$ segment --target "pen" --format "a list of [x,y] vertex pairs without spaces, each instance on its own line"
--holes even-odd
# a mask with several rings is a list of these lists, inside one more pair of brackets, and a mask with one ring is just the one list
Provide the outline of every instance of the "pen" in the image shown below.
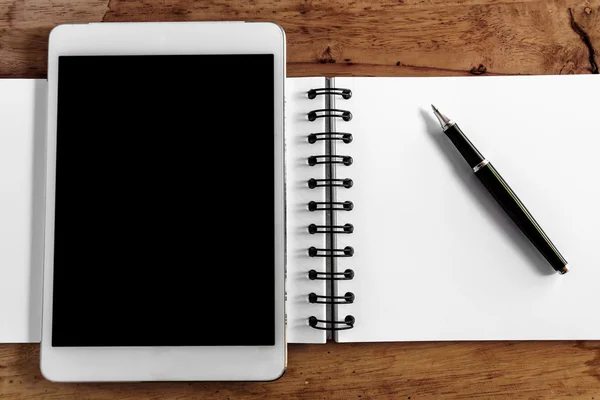
[[569,271],[568,263],[560,253],[521,201],[492,165],[475,147],[456,124],[439,111],[436,107],[432,105],[433,110],[442,127],[443,131],[452,142],[472,169],[475,175],[514,222],[556,271],[563,274]]

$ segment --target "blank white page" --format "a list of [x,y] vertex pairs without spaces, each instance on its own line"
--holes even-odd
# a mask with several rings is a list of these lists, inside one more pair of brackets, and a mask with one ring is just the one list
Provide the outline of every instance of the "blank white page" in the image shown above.
[[44,196],[46,97],[46,81],[27,79],[0,79],[0,343],[39,342],[41,334],[42,274],[43,250],[43,219]]
[[310,145],[307,135],[324,131],[324,119],[319,119],[313,122],[308,121],[307,114],[311,110],[325,108],[325,96],[318,96],[314,99],[308,99],[307,93],[310,89],[323,87],[325,78],[286,78],[286,124],[285,143],[286,170],[287,258],[287,342],[292,343],[326,343],[326,331],[311,328],[308,324],[308,317],[314,316],[323,321],[326,317],[326,306],[322,304],[310,304],[307,296],[312,292],[325,295],[326,280],[309,280],[308,271],[312,269],[325,273],[326,267],[325,258],[312,258],[308,256],[308,248],[312,246],[319,248],[325,248],[325,234],[310,234],[307,227],[311,224],[325,225],[325,212],[310,212],[307,205],[311,201],[325,201],[325,191],[321,188],[310,189],[307,181],[312,178],[317,179],[325,177],[325,169],[323,165],[308,166],[308,156],[323,154],[324,146],[322,140]]
[[[337,122],[338,130],[354,133],[354,142],[337,149],[352,156],[355,164],[337,172],[354,180],[354,187],[344,192],[342,200],[353,200],[355,210],[338,214],[338,223],[352,222],[356,232],[338,238],[338,247],[354,246],[355,256],[339,260],[338,269],[354,268],[355,280],[339,282],[338,293],[355,292],[355,303],[337,306],[339,318],[351,313],[357,320],[353,329],[338,333],[338,342],[380,341],[600,339],[599,289],[600,285],[600,183],[597,176],[597,156],[600,145],[600,123],[596,96],[600,91],[599,76],[528,76],[517,77],[387,78],[335,78],[337,88],[350,88],[354,94],[350,100],[337,100],[336,107],[349,109],[355,117],[349,122]],[[562,276],[555,272],[486,191],[432,116],[431,102],[455,122],[510,185],[567,260],[572,271]]]

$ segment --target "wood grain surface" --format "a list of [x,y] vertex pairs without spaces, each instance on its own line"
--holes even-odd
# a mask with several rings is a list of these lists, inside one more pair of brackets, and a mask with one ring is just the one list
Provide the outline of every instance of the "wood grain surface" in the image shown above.
[[34,344],[22,345],[0,345],[0,399],[74,398],[79,399],[176,399],[180,400],[204,398],[221,399],[247,398],[356,399],[387,398],[394,399],[475,399],[559,399],[570,397],[585,399],[600,399],[600,344],[588,342],[494,342],[472,343],[447,342],[443,343],[380,343],[358,344],[290,345],[288,368],[285,375],[277,381],[267,383],[245,382],[192,382],[113,383],[77,384],[51,383],[42,377],[39,368],[39,346]]
[[53,27],[61,23],[133,21],[175,21],[222,20],[275,21],[285,29],[288,43],[288,76],[325,75],[372,75],[387,76],[497,74],[557,74],[598,72],[599,55],[594,48],[600,41],[600,1],[596,0],[381,0],[254,0],[234,2],[225,0],[159,0],[0,0],[0,77],[44,77],[46,72],[46,58],[48,34]]
[[[288,76],[340,75],[379,76],[428,76],[502,74],[553,74],[598,73],[600,40],[600,1],[542,0],[354,0],[254,0],[234,2],[223,0],[194,1],[190,0],[0,0],[0,77],[40,78],[46,75],[48,33],[56,24],[81,22],[230,20],[273,21],[282,25],[288,36]],[[288,372],[278,381],[267,383],[215,383],[57,384],[46,381],[39,371],[39,345],[0,345],[0,399],[27,399],[50,398],[104,399],[291,398],[322,399],[391,398],[396,399],[449,398],[539,399],[562,398],[600,399],[600,342],[442,342],[438,343],[396,343],[289,345]]]

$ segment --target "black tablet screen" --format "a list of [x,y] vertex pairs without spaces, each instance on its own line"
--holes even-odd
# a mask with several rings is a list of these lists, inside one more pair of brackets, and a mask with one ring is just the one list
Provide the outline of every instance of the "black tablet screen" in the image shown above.
[[55,241],[52,346],[155,346],[275,345],[274,212],[274,59],[272,55],[169,55],[165,56],[63,56],[59,57]]

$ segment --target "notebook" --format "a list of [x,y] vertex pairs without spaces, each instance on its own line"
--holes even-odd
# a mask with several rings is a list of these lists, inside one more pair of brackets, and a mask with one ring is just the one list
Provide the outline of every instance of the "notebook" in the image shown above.
[[[287,78],[286,89],[287,340],[291,343],[323,343],[331,338],[339,342],[479,340],[547,340],[600,339],[600,317],[596,317],[596,293],[600,283],[600,259],[595,250],[600,241],[600,188],[595,175],[595,153],[600,142],[594,95],[600,88],[600,78],[589,75],[537,76],[415,78],[325,77]],[[0,286],[13,288],[11,293],[0,291],[0,342],[39,340],[39,265],[25,249],[42,246],[34,228],[21,233],[21,240],[6,233],[37,222],[35,206],[2,230],[4,248],[21,248],[17,255],[0,252]],[[522,200],[569,263],[571,270],[567,275],[557,275],[489,195],[445,135],[430,109],[432,103],[456,122],[487,159],[491,161]],[[43,81],[19,81],[10,86],[0,80],[3,110],[0,135],[5,143],[7,122],[25,144],[40,133],[35,129],[45,117],[33,95],[22,103],[7,102],[18,93],[44,87]],[[31,170],[23,172],[33,185],[23,184],[13,196],[27,202],[38,197]],[[36,157],[28,153],[10,162],[12,166],[29,165]],[[0,173],[2,189],[12,177],[4,167]],[[3,203],[0,212],[10,215]]]
[[0,342],[39,342],[41,333],[43,237],[44,172],[45,149],[46,81],[26,79],[0,79]]
[[[337,342],[402,341],[600,339],[600,322],[596,303],[600,280],[600,207],[600,185],[596,176],[597,150],[600,145],[600,132],[594,95],[600,91],[598,76],[571,76],[450,77],[436,78],[380,78],[352,77],[288,79],[287,150],[288,181],[288,321],[290,342],[325,342],[330,333]],[[482,154],[490,160],[520,198],[570,264],[571,271],[561,277],[548,264],[491,197],[446,136],[431,111],[432,103],[457,123]],[[342,273],[348,269],[354,272],[352,279],[321,281],[309,280],[309,270]],[[352,179],[352,187],[336,180],[328,198],[327,188],[309,188],[308,179]],[[329,141],[308,142],[310,133],[341,132],[353,135],[351,141],[342,134],[333,134],[335,145],[328,149]],[[333,327],[347,329],[330,332],[310,327],[308,318],[341,321]],[[310,224],[335,226],[340,233],[308,233]],[[310,111],[329,108],[341,111],[323,112],[335,116],[308,121]],[[324,206],[338,211],[309,211],[309,203],[325,201],[337,203]],[[309,248],[325,249],[342,257],[310,257]],[[307,98],[310,89],[335,88],[335,94]],[[311,293],[330,297],[317,299],[342,303],[332,305],[311,303]],[[310,156],[321,156],[318,160],[336,163],[309,165]],[[332,327],[329,323],[318,323],[316,327]],[[352,224],[352,233],[347,233],[346,224]]]

